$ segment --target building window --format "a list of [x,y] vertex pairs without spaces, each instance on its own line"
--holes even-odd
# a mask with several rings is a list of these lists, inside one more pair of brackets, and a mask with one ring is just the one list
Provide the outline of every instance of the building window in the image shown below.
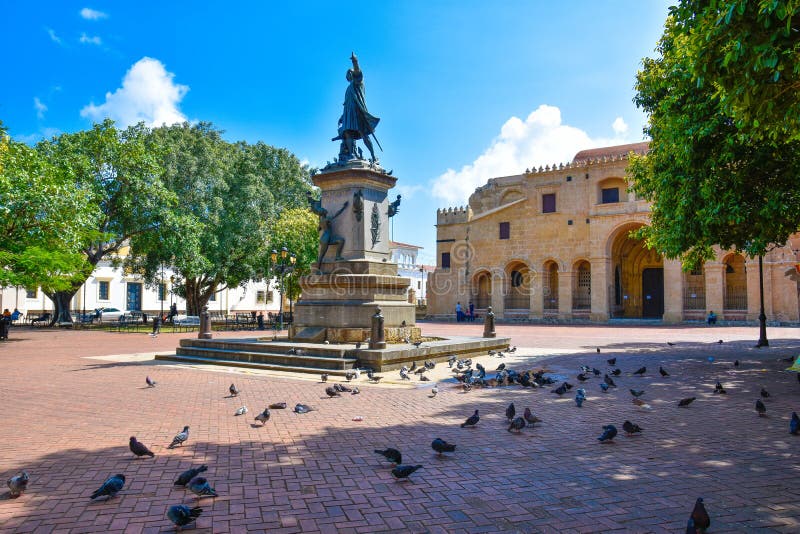
[[602,188],[602,204],[611,203],[619,203],[619,188]]
[[547,194],[542,194],[542,213],[552,213],[556,212],[556,197],[555,193],[551,193]]
[[210,295],[209,300],[211,302],[216,302],[217,298],[216,292],[215,292]]
[[418,287],[418,290],[421,290],[421,281],[418,281],[417,283]]
[[256,295],[256,303],[261,304],[262,304],[266,303],[267,295],[267,291],[263,290],[257,290]]
[[499,239],[510,239],[510,222],[500,222],[499,225]]
[[110,283],[107,281],[99,281],[98,290],[98,299],[104,301],[110,300],[109,299],[110,287]]
[[522,286],[523,282],[523,273],[517,270],[511,271],[511,286],[515,288]]
[[38,288],[30,289],[26,289],[26,298],[29,299],[35,299],[37,298]]
[[166,300],[166,283],[160,283],[158,287],[158,300],[162,302]]
[[443,252],[441,255],[441,268],[445,269],[449,269],[450,268],[451,260],[450,253],[448,252]]

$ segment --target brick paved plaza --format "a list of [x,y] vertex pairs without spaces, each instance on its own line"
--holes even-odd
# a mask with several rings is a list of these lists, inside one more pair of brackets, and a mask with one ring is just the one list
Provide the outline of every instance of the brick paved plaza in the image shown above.
[[[798,487],[800,437],[788,434],[790,412],[800,409],[800,384],[781,359],[800,354],[797,328],[769,328],[771,348],[753,349],[757,328],[552,326],[498,326],[498,335],[510,336],[520,350],[504,363],[518,370],[545,368],[568,377],[573,385],[581,364],[607,370],[606,359],[616,356],[623,374],[615,379],[620,388],[603,394],[595,377],[583,384],[589,397],[581,409],[574,406],[574,390],[560,398],[547,389],[499,388],[462,393],[455,383],[439,381],[440,395],[429,399],[430,388],[418,382],[400,387],[397,373],[385,373],[387,385],[374,386],[360,380],[361,395],[327,399],[317,377],[279,377],[274,374],[153,362],[151,353],[173,349],[184,334],[164,334],[154,340],[146,334],[12,329],[10,340],[0,344],[0,418],[0,473],[4,481],[24,469],[30,474],[29,490],[16,500],[0,494],[0,532],[163,532],[173,527],[164,515],[169,505],[195,502],[194,495],[172,484],[180,472],[203,463],[210,465],[206,475],[220,497],[201,499],[197,532],[683,532],[696,497],[703,496],[712,519],[711,532],[800,532],[800,491]],[[386,446],[401,449],[405,463],[424,465],[409,481],[394,481],[389,464],[372,451]],[[527,406],[544,422],[515,436],[507,431],[504,409],[513,400],[519,414]],[[305,415],[276,410],[262,429],[252,419],[269,402],[307,403],[317,410]],[[126,487],[110,502],[89,502],[89,496],[110,474],[125,473]],[[421,324],[424,335],[480,334],[481,324]],[[155,452],[155,458],[136,459],[128,449],[128,438],[133,435]],[[429,445],[436,436],[458,445],[455,452],[438,458]],[[770,391],[765,418],[758,417],[753,407],[763,385]],[[596,440],[605,424],[615,424],[621,432],[611,445]],[[190,440],[173,451],[165,448],[184,425],[190,425]],[[620,427],[627,418],[644,429],[640,436],[625,438]],[[477,408],[482,416],[476,429],[461,429],[460,423]],[[645,407],[632,405],[629,388],[644,389]],[[239,398],[226,398],[231,381],[243,391]],[[490,373],[501,360],[488,357],[480,359]],[[697,396],[689,408],[677,408],[678,399]],[[713,395],[715,380],[721,381],[729,394]],[[446,364],[438,364],[435,376],[450,376]],[[243,417],[232,415],[243,403],[251,410]],[[145,388],[146,374],[159,382],[155,389]],[[644,377],[630,376],[640,365],[648,368]],[[665,379],[658,375],[659,364],[672,374]]]

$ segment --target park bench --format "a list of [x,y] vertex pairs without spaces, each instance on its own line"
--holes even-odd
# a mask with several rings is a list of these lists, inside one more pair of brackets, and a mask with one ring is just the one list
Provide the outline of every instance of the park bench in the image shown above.
[[199,328],[200,324],[200,316],[194,316],[178,315],[173,318],[173,322],[174,328],[178,331],[187,331],[191,330],[195,328]]
[[42,324],[47,325],[51,321],[52,317],[51,312],[45,312],[39,316],[31,319],[30,322],[31,326],[37,326],[35,325],[41,326]]

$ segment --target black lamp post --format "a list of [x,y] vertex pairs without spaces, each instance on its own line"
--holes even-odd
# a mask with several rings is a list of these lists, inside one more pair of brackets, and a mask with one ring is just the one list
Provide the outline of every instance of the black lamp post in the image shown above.
[[283,299],[285,291],[284,279],[286,275],[290,274],[295,269],[296,257],[294,253],[290,253],[284,245],[279,252],[273,249],[270,255],[270,267],[269,271],[278,278],[280,290],[280,295],[278,321],[278,326],[279,330],[283,330],[284,325],[283,316]]
[[164,265],[162,261],[161,268],[161,274],[159,286],[159,292],[160,310],[159,321],[163,319],[164,314],[163,313],[163,306],[165,298],[165,289],[166,291],[165,285],[166,285],[164,277]]

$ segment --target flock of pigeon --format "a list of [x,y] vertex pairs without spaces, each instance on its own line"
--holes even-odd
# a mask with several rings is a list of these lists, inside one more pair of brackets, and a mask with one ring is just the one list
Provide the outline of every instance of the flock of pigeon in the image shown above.
[[[484,366],[469,359],[461,359],[451,356],[447,361],[464,393],[476,388],[518,385],[531,388],[542,388],[555,385],[556,381],[543,370],[519,372],[502,363],[497,366],[494,377],[487,378],[487,371]],[[186,488],[200,498],[218,496],[206,477],[201,476],[209,467],[202,465],[183,472],[175,481],[174,485]],[[606,394],[610,388],[618,388],[613,378],[622,376],[622,370],[616,366],[617,357],[605,361],[611,367],[604,373],[594,367],[582,366],[576,380],[582,384],[594,377],[604,376],[598,387]],[[402,453],[394,448],[374,450],[393,465],[391,473],[397,481],[407,479],[424,465],[417,464],[402,464]],[[178,531],[196,521],[203,511],[200,506],[190,507],[184,504],[169,506],[166,514]],[[540,420],[527,407],[522,416],[518,416],[513,401],[505,410],[509,432],[520,433],[525,427],[534,427]],[[686,534],[703,533],[710,525],[710,518],[704,506],[703,499],[698,497],[687,525]],[[123,489],[126,479],[125,474],[114,474],[89,496],[91,500],[102,498],[110,499]],[[427,361],[418,368],[415,361],[410,368],[405,366],[400,369],[400,380],[410,380],[412,374],[419,376],[421,381],[427,381],[426,372],[435,368],[435,362]],[[24,471],[7,481],[12,499],[18,497],[26,490],[30,476]],[[355,395],[360,393],[358,388],[337,383],[324,389],[329,398],[339,397],[344,393]],[[134,436],[130,436],[129,449],[137,457],[155,457],[154,453]],[[253,418],[264,426],[271,416],[271,410],[287,409],[287,402],[278,402],[270,405]],[[370,382],[377,383],[383,378],[368,370],[353,369],[345,374],[347,382],[359,379],[362,372],[366,373]],[[455,451],[456,445],[437,437],[430,445],[438,455]],[[602,443],[612,442],[619,432],[614,424],[603,425],[598,441]],[[174,449],[188,441],[190,428],[187,424],[173,439],[167,448]],[[763,386],[754,408],[759,416],[766,417],[766,406],[762,400],[770,398],[770,394]],[[627,420],[621,425],[625,434],[630,437],[642,432],[643,428]],[[474,428],[481,421],[478,409],[459,426],[463,428]],[[551,393],[562,396],[575,387],[564,379]],[[630,388],[632,402],[638,406],[646,406],[641,399],[646,391]],[[793,411],[790,422],[790,434],[800,434],[800,417]],[[583,387],[576,389],[575,402],[579,409],[586,400],[586,391]],[[314,411],[313,407],[298,403],[293,410],[297,415]],[[728,393],[718,380],[715,385],[714,394],[724,395]],[[678,407],[687,407],[697,398],[689,397],[678,401]],[[229,388],[230,397],[238,397],[240,390],[232,383]],[[635,376],[643,376],[648,372],[645,366],[631,373]],[[233,415],[240,416],[248,412],[247,406],[242,406]],[[145,382],[149,388],[156,387],[157,383],[148,376]],[[665,378],[671,375],[660,365],[659,374]],[[490,356],[505,357],[503,352],[489,351]],[[437,396],[438,387],[434,384],[430,397]],[[328,374],[322,374],[321,383],[328,383]],[[517,350],[514,346],[506,352],[512,353]],[[735,360],[734,367],[739,368],[739,361]]]

